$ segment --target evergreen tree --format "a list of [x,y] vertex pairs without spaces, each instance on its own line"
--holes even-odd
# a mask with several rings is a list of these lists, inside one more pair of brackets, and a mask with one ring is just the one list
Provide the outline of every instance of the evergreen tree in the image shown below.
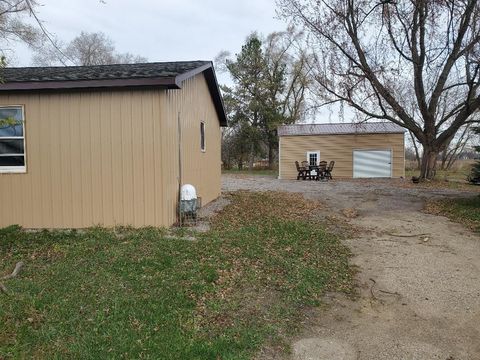
[[243,163],[245,159],[245,148],[248,148],[250,167],[255,156],[262,155],[267,151],[270,168],[274,161],[274,154],[278,146],[278,138],[276,130],[279,125],[292,123],[297,121],[304,115],[305,101],[305,93],[307,85],[306,62],[302,56],[294,57],[288,53],[293,43],[293,30],[288,32],[271,34],[263,41],[255,32],[248,37],[240,52],[232,59],[225,59],[223,64],[229,73],[234,83],[233,87],[222,86],[222,91],[224,95],[226,108],[230,120],[231,132],[225,140],[231,141],[231,149],[235,143],[239,152],[239,162]]

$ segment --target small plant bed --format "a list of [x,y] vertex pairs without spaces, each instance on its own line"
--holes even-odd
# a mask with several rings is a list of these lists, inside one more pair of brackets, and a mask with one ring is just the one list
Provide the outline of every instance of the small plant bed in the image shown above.
[[476,197],[467,198],[449,199],[443,200],[431,201],[426,204],[425,211],[432,214],[445,216],[454,221],[463,224],[473,230],[473,231],[480,232],[480,196],[474,196]]
[[299,328],[303,316],[310,307],[319,305],[325,291],[339,291],[354,296],[353,271],[349,264],[349,252],[338,236],[327,232],[323,224],[308,217],[319,210],[319,204],[307,201],[297,194],[240,192],[229,195],[231,203],[212,219],[212,227],[207,233],[195,233],[195,241],[182,240],[182,230],[175,236],[163,229],[94,228],[83,231],[49,231],[31,232],[15,227],[0,229],[0,275],[10,274],[17,262],[24,261],[22,272],[5,282],[9,293],[0,293],[0,358],[90,358],[235,359],[249,359],[263,346],[288,351],[283,338]]

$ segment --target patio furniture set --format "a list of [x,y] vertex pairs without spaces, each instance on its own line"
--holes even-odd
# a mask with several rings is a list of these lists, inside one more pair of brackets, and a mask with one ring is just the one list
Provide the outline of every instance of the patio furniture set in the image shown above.
[[300,166],[299,161],[295,161],[296,168],[298,173],[297,176],[297,180],[329,180],[333,179],[332,176],[332,171],[336,161],[330,161],[327,166],[327,161],[322,161],[317,165],[313,165],[306,161],[302,161]]

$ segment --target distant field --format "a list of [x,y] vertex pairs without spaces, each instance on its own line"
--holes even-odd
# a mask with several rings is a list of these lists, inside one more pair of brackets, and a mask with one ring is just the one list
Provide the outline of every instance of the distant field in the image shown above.
[[272,176],[277,177],[278,175],[278,170],[276,169],[271,170],[269,169],[261,169],[259,170],[222,170],[223,175],[224,174],[236,174],[253,175],[268,176]]
[[[463,181],[466,181],[466,179],[471,170],[471,168],[475,162],[475,160],[458,160],[452,167],[450,170],[437,170],[436,176],[437,180]],[[412,161],[406,161],[406,172],[405,174],[407,178],[414,176],[419,176],[420,172],[416,167],[416,162]],[[440,168],[440,164],[438,164],[436,168]]]
[[[462,181],[466,181],[467,176],[470,172],[472,166],[475,162],[475,160],[458,160],[453,166],[450,170],[437,170],[436,180]],[[278,177],[278,169],[270,170],[271,169],[249,170],[247,169],[243,170],[239,170],[234,169],[230,170],[222,170],[223,174],[253,175],[267,176]],[[406,167],[405,175],[407,179],[413,176],[417,176],[421,173],[416,167],[416,162],[412,161],[406,161]],[[438,168],[441,166],[438,164]]]

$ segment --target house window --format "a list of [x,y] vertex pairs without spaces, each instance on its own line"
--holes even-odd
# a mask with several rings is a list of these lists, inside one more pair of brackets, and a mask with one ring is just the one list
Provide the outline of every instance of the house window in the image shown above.
[[320,158],[320,152],[318,151],[310,151],[308,152],[307,153],[307,160],[310,166],[316,166],[319,164]]
[[26,172],[25,159],[25,149],[24,126],[24,112],[22,106],[0,106],[0,172],[6,173],[11,172]]
[[201,151],[206,151],[205,136],[205,124],[206,123],[202,122],[200,124],[200,141]]

